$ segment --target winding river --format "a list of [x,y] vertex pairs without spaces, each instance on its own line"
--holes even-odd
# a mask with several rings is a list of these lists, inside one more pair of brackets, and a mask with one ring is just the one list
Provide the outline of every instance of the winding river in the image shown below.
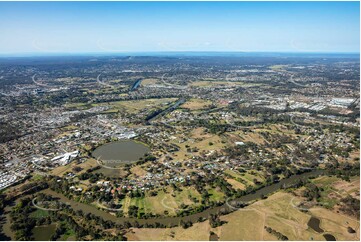
[[[215,214],[219,212],[231,212],[236,209],[231,207],[227,204],[235,202],[247,203],[271,194],[282,188],[291,186],[300,180],[304,180],[324,174],[322,170],[315,170],[298,175],[294,175],[279,182],[262,188],[252,193],[233,200],[220,206],[207,209],[198,213],[181,217],[161,217],[145,219],[129,218],[124,217],[118,218],[105,211],[99,209],[94,206],[74,201],[69,199],[63,195],[49,189],[38,192],[48,194],[59,199],[63,202],[68,204],[75,210],[82,210],[84,214],[89,213],[102,217],[105,220],[109,220],[121,224],[128,222],[132,224],[136,222],[140,225],[151,224],[153,225],[160,224],[171,227],[179,225],[181,221],[190,221],[194,223],[198,221],[202,218],[208,218],[210,214]],[[9,221],[6,222],[3,227],[5,234],[12,237],[14,235],[9,230]],[[11,211],[11,207],[7,207],[7,211]]]
[[234,210],[227,204],[234,202],[238,202],[247,203],[261,198],[266,195],[268,195],[284,187],[287,187],[292,185],[299,180],[305,180],[309,178],[317,176],[322,174],[324,172],[321,170],[315,170],[310,172],[309,172],[298,175],[294,175],[288,178],[284,179],[279,182],[262,188],[251,194],[246,195],[235,199],[223,205],[217,207],[209,208],[201,212],[194,214],[182,217],[161,217],[145,219],[129,218],[122,217],[118,218],[112,215],[105,211],[100,210],[94,206],[74,201],[69,199],[63,195],[55,192],[49,189],[42,191],[41,192],[60,198],[64,202],[68,203],[74,210],[81,210],[85,213],[91,213],[98,216],[102,217],[103,219],[112,221],[118,223],[123,223],[128,222],[132,224],[137,221],[141,225],[150,224],[154,224],[158,223],[167,226],[178,226],[181,221],[190,221],[194,223],[198,221],[201,218],[208,218],[210,214],[215,214],[219,212],[230,212]]

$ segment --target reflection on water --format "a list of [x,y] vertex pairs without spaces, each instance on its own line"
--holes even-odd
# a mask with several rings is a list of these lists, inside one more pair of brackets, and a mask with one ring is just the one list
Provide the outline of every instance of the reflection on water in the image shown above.
[[106,167],[113,168],[119,167],[120,165],[137,161],[147,153],[150,149],[145,145],[141,143],[130,140],[122,140],[124,141],[111,142],[103,145],[94,150],[92,154],[96,159],[99,159],[99,162]]
[[336,241],[336,239],[333,235],[329,234],[325,234],[323,235],[326,240],[329,241]]
[[[319,233],[323,233],[325,231],[321,228],[320,227],[320,219],[319,219],[315,217],[311,217],[308,223],[308,226],[314,230]],[[328,241],[336,241],[336,238],[331,234],[325,233],[327,234],[323,234],[323,237]]]
[[37,241],[49,241],[51,237],[54,233],[56,229],[56,224],[48,224],[50,225],[46,225],[38,226],[34,227],[32,231],[34,239]]
[[320,221],[319,219],[315,217],[311,217],[309,221],[308,222],[308,226],[314,230],[319,233],[323,233],[324,231],[324,230],[320,228]]

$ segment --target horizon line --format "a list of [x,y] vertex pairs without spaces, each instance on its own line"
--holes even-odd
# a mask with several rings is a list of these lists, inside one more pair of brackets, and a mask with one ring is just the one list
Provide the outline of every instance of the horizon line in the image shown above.
[[102,51],[96,52],[97,51],[87,52],[50,52],[46,53],[42,52],[27,52],[5,53],[0,53],[0,58],[13,57],[49,57],[54,56],[58,57],[63,56],[87,56],[94,55],[101,56],[124,55],[126,56],[131,55],[146,55],[150,56],[155,55],[161,55],[188,54],[224,54],[337,54],[356,55],[360,55],[361,51],[222,51],[218,51],[213,51],[133,51],[111,52],[106,52]]

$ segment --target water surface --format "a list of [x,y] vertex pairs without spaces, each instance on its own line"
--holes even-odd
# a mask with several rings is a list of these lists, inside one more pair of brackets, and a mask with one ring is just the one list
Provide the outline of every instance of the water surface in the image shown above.
[[326,240],[329,241],[336,241],[336,239],[333,235],[329,234],[325,234],[323,235]]
[[308,222],[308,226],[314,230],[319,233],[323,233],[324,231],[324,230],[320,228],[320,221],[319,219],[315,217],[311,217],[309,221]]
[[132,140],[122,140],[124,141],[119,141],[107,143],[95,149],[92,154],[95,158],[99,160],[99,162],[105,166],[105,167],[114,168],[118,167],[124,164],[135,162],[139,160],[142,157],[151,150],[145,145],[139,142],[136,142]]
[[54,233],[56,229],[56,224],[48,224],[50,225],[46,225],[38,226],[34,227],[32,231],[35,241],[49,241],[51,237]]
[[[222,211],[234,211],[234,209],[229,207],[227,203],[223,205],[217,207],[209,208],[201,212],[186,216],[182,217],[162,217],[145,219],[141,219],[122,217],[118,218],[105,211],[100,210],[94,206],[74,201],[69,199],[63,195],[55,192],[49,189],[47,189],[40,192],[60,198],[64,202],[68,203],[73,209],[78,210],[83,210],[84,213],[92,213],[97,216],[101,216],[103,219],[112,221],[118,223],[122,223],[127,222],[134,223],[135,221],[141,225],[150,224],[154,224],[158,223],[162,224],[166,226],[178,226],[181,220],[186,221],[197,222],[201,218],[208,218],[212,214],[216,214]],[[323,171],[319,170],[316,170],[309,172],[298,175],[294,175],[288,178],[282,180],[278,183],[267,186],[258,190],[254,193],[243,196],[239,198],[234,199],[234,201],[242,202],[247,203],[261,198],[265,195],[268,195],[286,186],[291,185],[300,180],[304,180],[309,178],[314,177],[323,173]]]

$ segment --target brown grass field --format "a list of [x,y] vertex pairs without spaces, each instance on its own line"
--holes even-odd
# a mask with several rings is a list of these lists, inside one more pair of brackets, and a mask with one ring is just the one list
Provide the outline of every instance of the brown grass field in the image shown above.
[[[202,152],[208,153],[215,150],[220,150],[225,147],[225,145],[222,141],[222,137],[218,136],[219,135],[209,134],[204,132],[204,128],[197,128],[193,130],[192,130],[189,136],[193,139],[188,139],[187,141],[180,144],[176,143],[180,148],[180,150],[174,153],[174,158],[179,160],[183,160],[187,158],[187,148],[184,146],[188,145],[191,148],[195,148],[195,147],[199,149],[199,151],[195,153],[199,154]],[[209,143],[211,142],[212,144]]]
[[[170,229],[133,229],[127,233],[128,240],[209,240],[209,234],[211,230],[218,235],[220,240],[278,240],[275,236],[267,232],[263,226],[267,226],[287,236],[289,240],[325,240],[322,234],[316,232],[308,227],[307,223],[312,215],[322,220],[320,226],[326,233],[330,233],[335,236],[337,240],[348,240],[352,241],[359,240],[359,222],[347,216],[319,207],[312,208],[309,213],[302,212],[291,204],[297,204],[301,199],[289,193],[283,192],[277,192],[266,199],[258,201],[251,205],[243,209],[238,210],[230,214],[221,217],[222,221],[228,222],[217,228],[210,228],[208,221],[200,223],[196,223],[191,227],[187,229],[183,229],[179,227]],[[357,232],[354,235],[347,232],[348,225],[355,228]]]
[[229,178],[227,178],[226,181],[231,184],[234,189],[236,189],[245,190],[246,186],[244,184],[237,181],[233,179]]
[[153,85],[158,83],[158,80],[156,79],[144,79],[143,81],[142,79],[141,85]]
[[87,169],[94,167],[98,165],[96,160],[92,158],[89,158],[84,162],[78,165],[73,162],[65,166],[60,166],[56,168],[51,171],[51,175],[62,176],[67,172],[72,172],[72,168],[76,166],[83,168],[83,170],[76,174],[81,174],[85,172],[86,172]]
[[129,113],[138,113],[144,109],[150,109],[166,105],[171,103],[175,101],[177,99],[175,98],[164,98],[162,99],[152,99],[138,100],[124,101],[120,101],[105,103],[94,104],[94,106],[98,106],[109,105],[113,107],[112,110],[118,110],[125,111]]
[[200,110],[204,109],[212,103],[212,102],[208,100],[198,99],[191,99],[189,100],[180,106],[182,108],[186,108],[192,110],[190,111],[196,110]]
[[195,224],[191,227],[187,229],[184,229],[180,227],[161,229],[151,229],[153,228],[147,229],[148,228],[142,229],[138,229],[134,228],[129,231],[126,235],[127,239],[131,241],[140,240],[156,241],[159,240],[181,240],[188,241],[192,240],[207,241],[209,240],[209,236],[210,228],[208,221],[203,222]]

